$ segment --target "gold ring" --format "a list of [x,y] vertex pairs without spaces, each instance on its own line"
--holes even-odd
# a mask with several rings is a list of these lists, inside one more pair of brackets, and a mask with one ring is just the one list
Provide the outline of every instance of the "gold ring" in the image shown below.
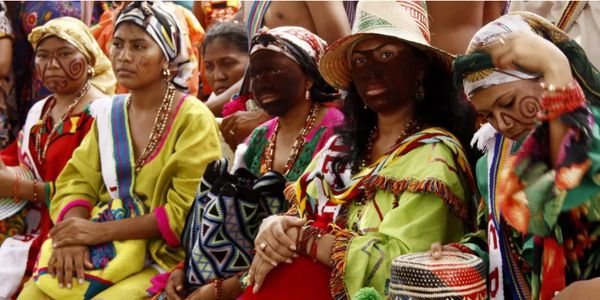
[[500,36],[499,41],[502,45],[506,45],[506,44],[505,40],[501,37]]
[[264,250],[266,249],[267,245],[265,242],[262,242],[259,246],[261,250],[265,251]]
[[235,131],[233,130],[229,130],[229,134],[232,136],[235,135]]

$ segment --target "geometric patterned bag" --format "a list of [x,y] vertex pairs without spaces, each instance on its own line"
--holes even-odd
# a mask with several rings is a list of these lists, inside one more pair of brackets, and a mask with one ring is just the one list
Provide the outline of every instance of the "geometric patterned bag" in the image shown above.
[[184,267],[187,288],[196,288],[212,281],[217,278],[227,278],[249,269],[253,258],[254,240],[263,219],[271,215],[283,212],[288,208],[283,192],[286,184],[285,178],[277,172],[268,172],[259,178],[255,176],[246,169],[240,168],[232,175],[227,172],[227,159],[220,159],[209,164],[200,183],[195,200],[188,215],[185,227],[183,231],[181,240],[186,251],[186,256]]

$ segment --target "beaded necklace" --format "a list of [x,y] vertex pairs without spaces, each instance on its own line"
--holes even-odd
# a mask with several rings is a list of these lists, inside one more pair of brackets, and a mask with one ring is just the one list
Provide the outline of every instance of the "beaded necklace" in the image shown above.
[[47,137],[46,142],[42,147],[41,138],[42,134],[46,132],[46,124],[50,115],[50,114],[56,103],[56,98],[54,97],[52,98],[50,106],[43,116],[41,120],[41,127],[39,131],[35,134],[35,147],[37,154],[38,161],[41,165],[45,162],[46,158],[46,154],[50,143],[55,134],[57,134],[58,128],[63,124],[67,117],[71,115],[76,107],[81,101],[91,86],[88,80],[79,93],[74,99],[65,112],[61,117],[54,125]]
[[[154,151],[159,143],[164,133],[170,117],[170,114],[174,99],[175,93],[175,87],[169,82],[161,104],[157,111],[151,132],[150,133],[149,140],[142,153],[135,161],[135,173],[139,172],[149,157]],[[129,96],[127,100],[127,107],[129,107],[131,102],[131,96]]]
[[[314,102],[308,115],[307,120],[296,139],[292,147],[292,150],[284,168],[283,173],[284,178],[290,172],[306,142],[305,137],[312,129],[317,118],[320,106],[320,105]],[[261,167],[261,173],[265,173],[273,169],[276,139],[279,131],[279,119],[276,124],[273,132],[270,137],[263,153],[264,163]]]

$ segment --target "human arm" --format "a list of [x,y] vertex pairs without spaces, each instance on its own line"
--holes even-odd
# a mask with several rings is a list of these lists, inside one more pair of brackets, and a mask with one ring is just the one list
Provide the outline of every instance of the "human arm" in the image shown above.
[[243,78],[230,87],[224,92],[219,95],[212,93],[208,99],[205,103],[214,115],[218,117],[222,115],[223,106],[230,101],[233,96],[238,93],[242,85]]
[[11,74],[12,64],[12,39],[5,37],[7,36],[2,37],[2,33],[0,33],[0,53],[3,53],[0,56],[0,79],[7,77]]
[[206,20],[203,8],[204,1],[194,1],[192,11],[197,20],[199,21],[202,27],[203,28],[207,29],[207,27]]
[[238,144],[242,143],[245,138],[250,135],[253,130],[261,124],[273,118],[260,109],[259,110],[247,111],[238,111],[231,115],[224,118],[221,124],[220,129],[225,140],[232,149],[236,149]]
[[337,40],[350,34],[350,25],[342,3],[341,1],[305,1],[306,4],[311,14],[313,22],[316,28],[316,34],[325,40],[330,45]]
[[587,300],[595,299],[600,293],[600,276],[592,279],[576,281],[570,284],[556,295],[552,300],[572,300],[570,299]]

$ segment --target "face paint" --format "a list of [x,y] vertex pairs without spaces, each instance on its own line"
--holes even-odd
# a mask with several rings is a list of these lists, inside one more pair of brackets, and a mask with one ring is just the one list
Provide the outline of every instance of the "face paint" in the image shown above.
[[422,62],[418,50],[389,37],[376,37],[363,40],[356,45],[350,55],[351,73],[352,79],[361,98],[367,106],[377,112],[384,113],[393,112],[408,105],[412,105],[416,100],[417,83],[420,71]]
[[513,139],[517,139],[525,133],[529,132],[537,122],[537,114],[540,110],[539,98],[538,97],[541,93],[538,87],[537,81],[527,80],[521,80],[490,87],[477,92],[471,98],[472,103],[480,113],[484,117],[498,130],[507,137]]
[[132,23],[123,23],[117,29],[113,38],[113,43],[111,47],[110,57],[117,79],[122,86],[129,89],[136,89],[144,86],[156,84],[159,81],[163,81],[162,69],[165,62],[164,56],[158,44],[140,27]]
[[47,88],[56,93],[71,93],[81,89],[87,79],[87,72],[88,64],[84,55],[75,49],[66,41],[56,37],[49,37],[40,43],[36,50],[35,61],[36,70]]
[[296,105],[298,101],[305,101],[305,85],[307,78],[298,64],[283,54],[268,50],[260,50],[250,56],[250,63],[248,72],[251,82],[251,89],[258,104],[269,114],[273,116],[281,116],[287,113]]

